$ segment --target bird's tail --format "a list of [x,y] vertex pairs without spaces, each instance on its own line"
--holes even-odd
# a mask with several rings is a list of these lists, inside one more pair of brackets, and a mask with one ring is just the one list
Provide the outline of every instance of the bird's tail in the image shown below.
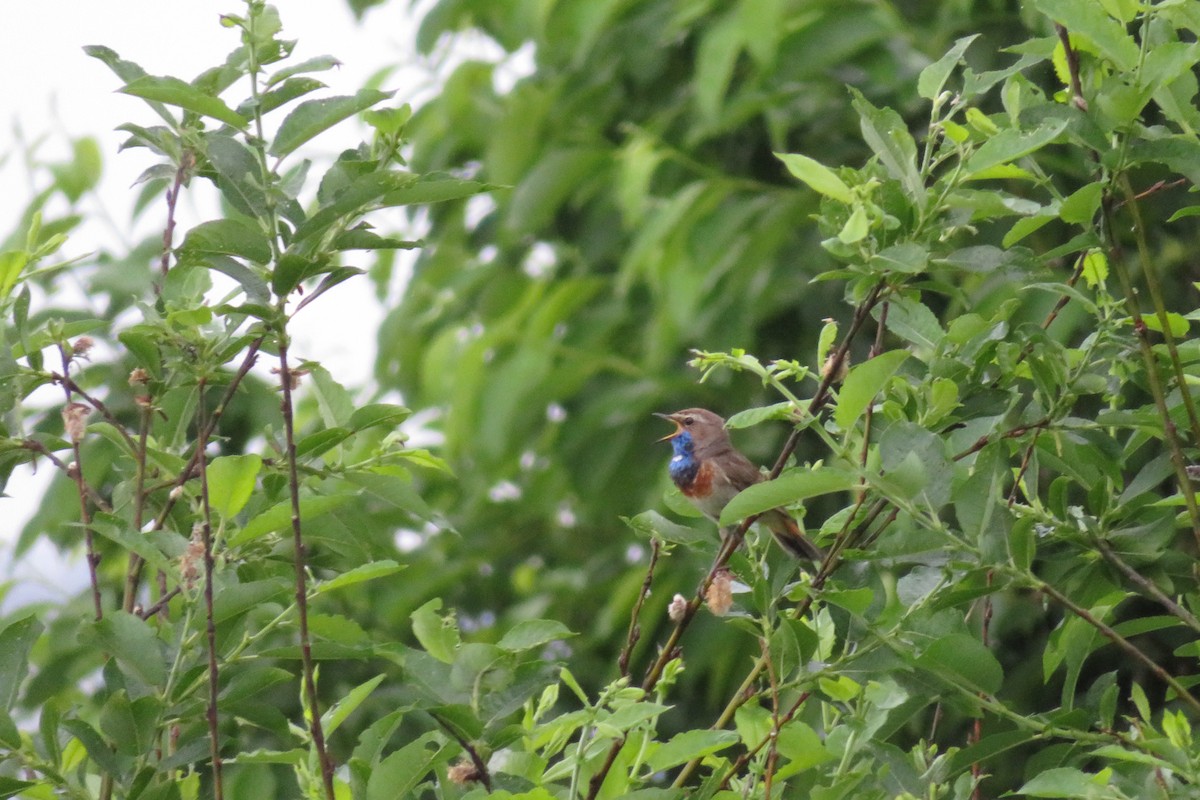
[[822,550],[813,544],[803,535],[794,519],[780,508],[762,514],[761,520],[769,529],[778,543],[786,552],[799,559],[821,562],[825,555]]

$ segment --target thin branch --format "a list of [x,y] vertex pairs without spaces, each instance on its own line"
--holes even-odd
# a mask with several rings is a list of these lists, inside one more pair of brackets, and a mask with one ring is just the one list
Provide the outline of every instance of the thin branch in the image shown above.
[[282,414],[284,420],[293,539],[295,583],[295,595],[298,613],[298,632],[300,644],[304,690],[307,698],[310,716],[310,732],[317,753],[327,800],[335,800],[333,765],[326,745],[314,676],[314,667],[308,623],[308,602],[306,586],[306,549],[302,533],[299,476],[296,460],[296,446],[294,426],[294,410],[292,398],[293,378],[288,359],[288,341],[286,331],[280,331],[279,338],[280,380],[282,391]]
[[1136,571],[1115,552],[1106,540],[1095,536],[1092,543],[1105,559],[1141,590],[1143,594],[1148,596],[1156,601],[1168,611],[1194,630],[1200,633],[1200,621],[1194,615],[1167,596],[1158,586]]
[[[125,441],[131,452],[136,452],[136,443],[125,427],[102,401],[83,390],[74,380],[69,377],[68,370],[69,358],[64,363],[64,369],[63,374],[51,373],[51,380],[62,385],[69,392],[79,396],[85,402],[101,414],[117,431]],[[65,350],[63,350],[65,359]]]
[[176,171],[172,187],[167,190],[166,195],[168,211],[167,220],[162,239],[162,251],[160,261],[160,271],[164,277],[168,274],[170,266],[170,258],[173,247],[173,235],[176,224],[175,214],[176,206],[180,191],[191,169],[194,165],[194,156],[190,150],[185,150],[182,155],[180,163]]
[[1070,80],[1070,85],[1073,97],[1072,102],[1079,110],[1088,111],[1088,105],[1084,98],[1081,85],[1078,53],[1071,45],[1068,31],[1063,25],[1056,23],[1055,30],[1064,49]]
[[[140,405],[140,417],[138,437],[135,455],[136,470],[134,496],[134,531],[141,533],[146,501],[145,487],[147,442],[152,412],[148,402]],[[136,596],[143,560],[137,553],[131,551],[126,572],[123,607],[126,612],[132,611],[136,601]]]
[[1192,694],[1160,665],[1101,620],[1092,615],[1089,610],[1078,605],[1052,585],[1042,581],[1036,581],[1035,588],[1053,599],[1065,608],[1089,624],[1124,652],[1151,672],[1170,688],[1178,698],[1192,708],[1194,713],[1200,713],[1200,702]]
[[178,586],[168,592],[164,592],[161,598],[155,603],[149,607],[141,611],[138,615],[141,619],[146,620],[163,610],[181,591]]
[[440,727],[459,743],[470,759],[476,771],[476,777],[489,794],[493,790],[490,773],[485,762],[478,751],[467,738],[462,735],[459,731],[446,720],[432,710],[429,714]]
[[[240,384],[257,360],[257,354],[264,340],[264,336],[258,336],[250,345],[237,372],[229,384],[219,404],[208,417],[203,437],[206,441],[213,435],[218,423]],[[190,458],[171,485],[173,489],[180,488],[195,475],[195,470],[200,454],[194,450]],[[178,498],[178,492],[171,491],[153,526],[152,530],[160,530]]]
[[[74,402],[72,394],[74,382],[66,378],[59,381],[63,388],[66,402],[62,412],[65,433],[71,442],[74,462],[67,467],[66,474],[75,481],[79,502],[81,523],[84,529],[86,554],[95,619],[99,621],[104,617],[97,570],[101,557],[96,549],[91,521],[91,513],[88,502],[89,488],[83,476],[81,442],[86,431],[87,406]],[[72,357],[63,343],[58,345],[64,377],[69,371]]]
[[[1159,416],[1163,424],[1164,439],[1170,453],[1180,491],[1186,503],[1195,539],[1200,544],[1200,511],[1187,472],[1187,463],[1175,424],[1171,418],[1155,354],[1149,340],[1147,327],[1137,303],[1137,296],[1124,262],[1123,251],[1115,232],[1112,210],[1112,196],[1106,193],[1102,199],[1101,205],[1110,252],[1110,262],[1119,279],[1125,296],[1126,304],[1132,319],[1135,336],[1146,371],[1147,381]],[[1190,396],[1185,390],[1184,397]]]
[[1191,429],[1193,444],[1200,444],[1200,414],[1197,410],[1178,350],[1175,336],[1171,329],[1158,272],[1152,259],[1146,237],[1145,225],[1127,174],[1121,174],[1120,183],[1132,221],[1139,261],[1144,279],[1150,294],[1156,316],[1160,324],[1161,334],[1166,345],[1169,360],[1175,376],[1175,383],[1181,395]]
[[618,665],[621,677],[629,676],[629,662],[634,648],[640,639],[641,635],[641,629],[638,621],[645,601],[650,594],[655,570],[661,552],[661,542],[655,538],[651,540],[652,551],[645,578],[640,592],[631,613],[625,644],[618,659]]
[[211,509],[207,476],[207,447],[204,400],[205,380],[202,376],[198,385],[198,426],[200,437],[197,443],[198,465],[200,473],[202,522],[201,528],[204,551],[204,593],[208,658],[208,677],[209,701],[207,711],[212,769],[214,800],[223,800],[222,760],[220,753],[219,720],[217,703],[219,691],[219,676],[216,643],[213,578],[215,562],[213,555]]
[[[44,457],[56,468],[75,481],[82,479],[82,475],[77,476],[69,464],[63,461],[41,443],[33,439],[26,439],[21,442],[21,447]],[[89,484],[84,479],[84,486],[89,498],[96,507],[106,513],[111,513],[112,509],[106,500]]]

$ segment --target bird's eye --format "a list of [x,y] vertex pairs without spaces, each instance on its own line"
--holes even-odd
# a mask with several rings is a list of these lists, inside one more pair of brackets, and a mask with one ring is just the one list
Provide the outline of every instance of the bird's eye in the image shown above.
[[694,422],[694,417],[688,416],[684,418],[683,422],[685,426],[691,426]]

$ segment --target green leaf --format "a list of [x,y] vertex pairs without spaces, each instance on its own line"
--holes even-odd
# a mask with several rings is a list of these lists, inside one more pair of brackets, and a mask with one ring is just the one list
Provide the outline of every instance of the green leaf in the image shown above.
[[1111,18],[1105,13],[1103,5],[1092,0],[1033,0],[1032,7],[1064,26],[1074,36],[1086,37],[1102,53],[1112,60],[1119,70],[1131,73],[1137,65],[1139,58],[1139,47],[1124,25]]
[[544,620],[538,619],[521,621],[508,630],[496,645],[502,649],[512,652],[519,652],[541,646],[549,642],[563,639],[577,635],[560,622],[552,620]]
[[400,405],[384,403],[375,403],[356,407],[346,424],[355,432],[374,427],[393,428],[413,414],[410,409]]
[[421,606],[410,615],[413,625],[413,633],[427,653],[443,663],[450,664],[454,662],[456,651],[460,644],[459,631],[453,613],[443,617],[437,613],[442,606],[442,599],[434,598]]
[[380,674],[353,688],[322,715],[322,726],[327,735],[333,733],[371,694],[385,678],[384,674]]
[[[1190,325],[1187,319],[1175,312],[1165,312],[1170,333],[1176,338],[1181,338],[1187,335]],[[1163,322],[1157,314],[1145,314],[1142,318],[1147,329],[1160,333],[1164,331]]]
[[236,515],[245,505],[255,488],[257,477],[262,465],[262,457],[256,454],[218,457],[209,462],[207,476],[210,505],[225,519],[229,519]]
[[1072,194],[1063,201],[1059,209],[1059,217],[1065,222],[1085,225],[1090,223],[1099,209],[1103,193],[1104,185],[1100,183],[1092,183],[1084,186]]
[[783,779],[835,758],[834,754],[829,751],[821,738],[812,727],[798,720],[793,720],[777,733],[776,745],[779,753],[787,759],[789,763],[779,771],[778,778]]
[[993,653],[977,639],[965,634],[950,634],[932,642],[917,659],[918,665],[934,671],[954,676],[973,689],[988,694],[993,694],[998,691],[1003,681],[1003,669]]
[[100,713],[99,726],[110,742],[114,742],[118,753],[125,756],[135,757],[144,753],[152,747],[157,734],[157,723],[162,710],[161,704],[152,694],[131,700],[123,689],[109,695]]
[[115,776],[121,775],[124,770],[124,765],[128,759],[118,757],[95,729],[83,720],[73,718],[63,720],[61,726],[78,740],[87,752],[88,756],[105,772]]
[[243,131],[247,129],[248,120],[237,113],[218,98],[204,92],[177,78],[144,75],[128,82],[119,90],[123,93],[149,100],[179,107],[192,112],[217,119]]
[[919,301],[908,297],[897,297],[891,300],[886,325],[889,330],[925,351],[934,352],[944,333],[937,318],[929,308]]
[[869,262],[869,266],[873,269],[878,269],[907,274],[916,274],[924,271],[928,267],[929,255],[927,250],[924,246],[911,242],[891,246],[874,255]]
[[870,223],[865,209],[860,205],[856,205],[847,221],[837,235],[838,240],[845,244],[854,244],[867,237],[870,230]]
[[268,213],[268,204],[258,162],[249,148],[231,136],[215,135],[207,140],[206,154],[217,174],[217,184],[223,195],[233,207],[245,215],[253,217],[265,217]]
[[852,104],[860,115],[860,127],[865,141],[875,153],[891,175],[901,182],[910,198],[916,202],[923,202],[926,192],[923,182],[917,168],[917,150],[916,145],[903,120],[897,112],[889,108],[877,108],[868,101],[862,93],[853,87],[848,87],[853,98]]
[[437,731],[430,731],[388,755],[372,770],[366,786],[366,800],[390,800],[410,796],[410,792],[440,763],[448,759],[454,750],[438,741],[444,735]]
[[720,751],[736,744],[741,740],[738,734],[732,731],[706,730],[690,730],[676,735],[668,742],[660,746],[648,756],[647,765],[653,771],[662,771],[686,762]]
[[797,502],[812,497],[849,489],[858,481],[852,473],[828,467],[820,467],[812,470],[801,468],[787,471],[774,480],[754,484],[735,496],[722,511],[719,522],[722,526],[734,524],[747,517]]
[[958,39],[950,49],[940,59],[924,68],[919,75],[917,86],[918,94],[925,99],[934,100],[940,95],[949,77],[969,46],[978,38],[979,34],[975,34]]
[[280,578],[238,583],[221,583],[214,599],[213,622],[220,623],[226,622],[266,602],[287,594],[291,588],[289,582]]
[[1071,767],[1054,767],[1041,772],[1022,786],[1017,793],[1028,797],[1045,798],[1081,798],[1097,796],[1103,787],[1108,786],[1108,779],[1103,775],[1093,775]]
[[391,559],[372,562],[353,568],[317,585],[315,589],[315,594],[324,594],[338,589],[392,575],[406,568]]
[[8,712],[15,703],[22,683],[29,669],[29,652],[45,627],[32,615],[14,621],[0,631],[0,711]]
[[208,254],[212,253],[242,257],[257,263],[266,264],[272,259],[272,252],[268,238],[262,231],[237,220],[229,219],[221,219],[203,222],[188,231],[181,248],[181,256]]
[[354,95],[304,101],[285,118],[268,150],[269,154],[281,159],[334,125],[392,96],[395,92],[383,92],[371,89],[362,89]]
[[47,782],[46,783],[20,780],[6,776],[0,776],[0,798],[11,798],[38,786],[43,786],[46,790],[45,796],[50,796],[53,791],[53,785]]
[[837,174],[816,160],[800,154],[775,153],[776,157],[782,161],[791,174],[819,193],[837,201],[848,204],[854,200],[853,193]]
[[85,628],[80,637],[81,641],[95,645],[115,658],[123,671],[149,686],[158,687],[166,680],[167,672],[162,645],[149,625],[139,618],[125,611],[109,611],[102,620],[98,621],[89,629]]
[[265,304],[269,302],[270,294],[266,281],[255,271],[233,258],[213,253],[206,255],[201,261],[199,265],[221,273],[237,281],[241,286],[247,300],[251,304]]
[[1082,275],[1088,287],[1093,288],[1104,285],[1107,279],[1109,272],[1107,257],[1104,251],[1099,249],[1092,249],[1085,255],[1082,266]]
[[1053,119],[1029,131],[1012,128],[1006,129],[986,140],[967,161],[964,166],[966,178],[979,178],[984,170],[1013,161],[1041,149],[1055,140],[1067,128],[1068,119]]
[[[239,546],[290,526],[292,509],[290,501],[283,501],[249,520],[245,526],[228,537],[229,547]],[[304,523],[310,523],[320,516],[330,512],[355,499],[355,495],[350,493],[329,495],[305,495],[300,498],[300,515]]]
[[862,415],[889,379],[910,355],[904,351],[890,351],[850,369],[839,393],[837,405],[834,416],[835,422],[844,430],[851,428]]

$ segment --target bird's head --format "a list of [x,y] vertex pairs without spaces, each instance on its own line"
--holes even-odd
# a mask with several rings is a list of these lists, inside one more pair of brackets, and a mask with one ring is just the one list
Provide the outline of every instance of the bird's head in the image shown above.
[[670,414],[655,413],[655,415],[674,423],[676,430],[659,441],[672,441],[676,446],[683,441],[687,441],[699,449],[710,443],[718,441],[728,436],[723,418],[708,410],[697,408],[690,408]]

